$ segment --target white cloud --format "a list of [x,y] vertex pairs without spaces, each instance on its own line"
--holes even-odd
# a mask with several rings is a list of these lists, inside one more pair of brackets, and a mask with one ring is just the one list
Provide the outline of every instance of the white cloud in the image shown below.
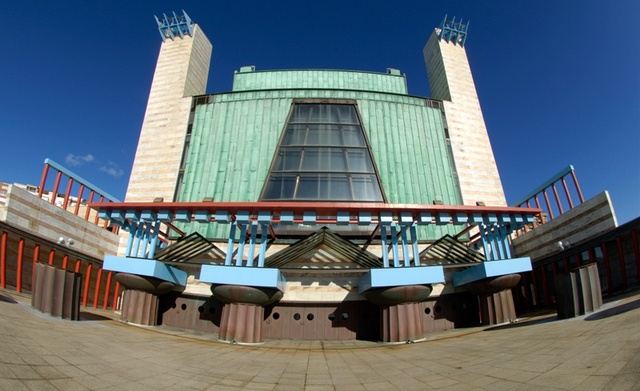
[[87,163],[93,162],[95,159],[93,155],[89,154],[83,156],[79,155],[75,155],[70,153],[65,158],[65,163],[71,166],[79,166],[84,164]]
[[105,173],[110,176],[115,177],[121,177],[124,173],[124,172],[116,163],[109,161],[107,165],[100,167],[100,171]]

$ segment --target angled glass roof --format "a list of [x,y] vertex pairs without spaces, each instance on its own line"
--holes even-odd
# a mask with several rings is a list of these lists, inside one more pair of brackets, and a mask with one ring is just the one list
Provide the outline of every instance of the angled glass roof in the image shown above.
[[384,202],[384,198],[366,138],[356,108],[355,104],[299,103],[295,103],[293,107],[277,150],[260,200],[269,201],[281,200],[292,201],[345,201]]

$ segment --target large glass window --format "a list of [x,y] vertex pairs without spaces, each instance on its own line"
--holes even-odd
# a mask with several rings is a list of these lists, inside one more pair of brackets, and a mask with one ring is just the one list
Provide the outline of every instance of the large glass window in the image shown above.
[[358,115],[354,104],[295,103],[275,157],[262,196],[262,200],[294,200],[361,201],[382,202],[383,198],[379,183]]

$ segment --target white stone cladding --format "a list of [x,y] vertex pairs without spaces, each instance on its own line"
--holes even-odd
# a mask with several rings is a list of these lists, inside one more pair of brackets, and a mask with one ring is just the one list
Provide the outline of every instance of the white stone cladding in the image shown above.
[[212,45],[197,24],[194,28],[194,36],[177,37],[173,40],[168,39],[162,43],[152,83],[125,200],[127,202],[149,202],[158,197],[163,197],[165,201],[172,201],[174,196],[190,112],[191,96],[205,93],[212,50]]
[[507,206],[502,185],[485,124],[465,49],[459,45],[439,39],[437,33],[433,32],[423,51],[432,97],[444,101],[445,110],[452,151],[464,205],[474,205],[478,202],[483,202],[488,206]]

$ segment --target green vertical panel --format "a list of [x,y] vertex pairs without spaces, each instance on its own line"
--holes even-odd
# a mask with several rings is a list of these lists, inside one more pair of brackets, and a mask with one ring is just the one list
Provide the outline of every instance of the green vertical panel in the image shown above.
[[[426,107],[423,99],[371,91],[309,90],[264,90],[212,95],[212,103],[197,108],[180,201],[199,201],[206,197],[212,197],[217,201],[257,201],[262,188],[293,99],[310,97],[344,99],[356,99],[388,202],[430,204],[437,194],[448,204],[459,204],[439,110]],[[308,71],[305,75],[314,84],[324,83],[335,84],[345,81],[345,73]],[[228,226],[210,224],[204,232],[209,237],[225,238],[228,233]],[[283,78],[292,77],[285,72],[279,75],[260,75],[258,85],[270,84],[269,78],[281,86]],[[451,228],[433,227],[421,230],[420,237],[434,239]],[[359,78],[358,83],[371,83],[372,78]],[[387,83],[387,75],[381,75],[377,83]],[[293,78],[290,83],[298,83],[299,79]]]

